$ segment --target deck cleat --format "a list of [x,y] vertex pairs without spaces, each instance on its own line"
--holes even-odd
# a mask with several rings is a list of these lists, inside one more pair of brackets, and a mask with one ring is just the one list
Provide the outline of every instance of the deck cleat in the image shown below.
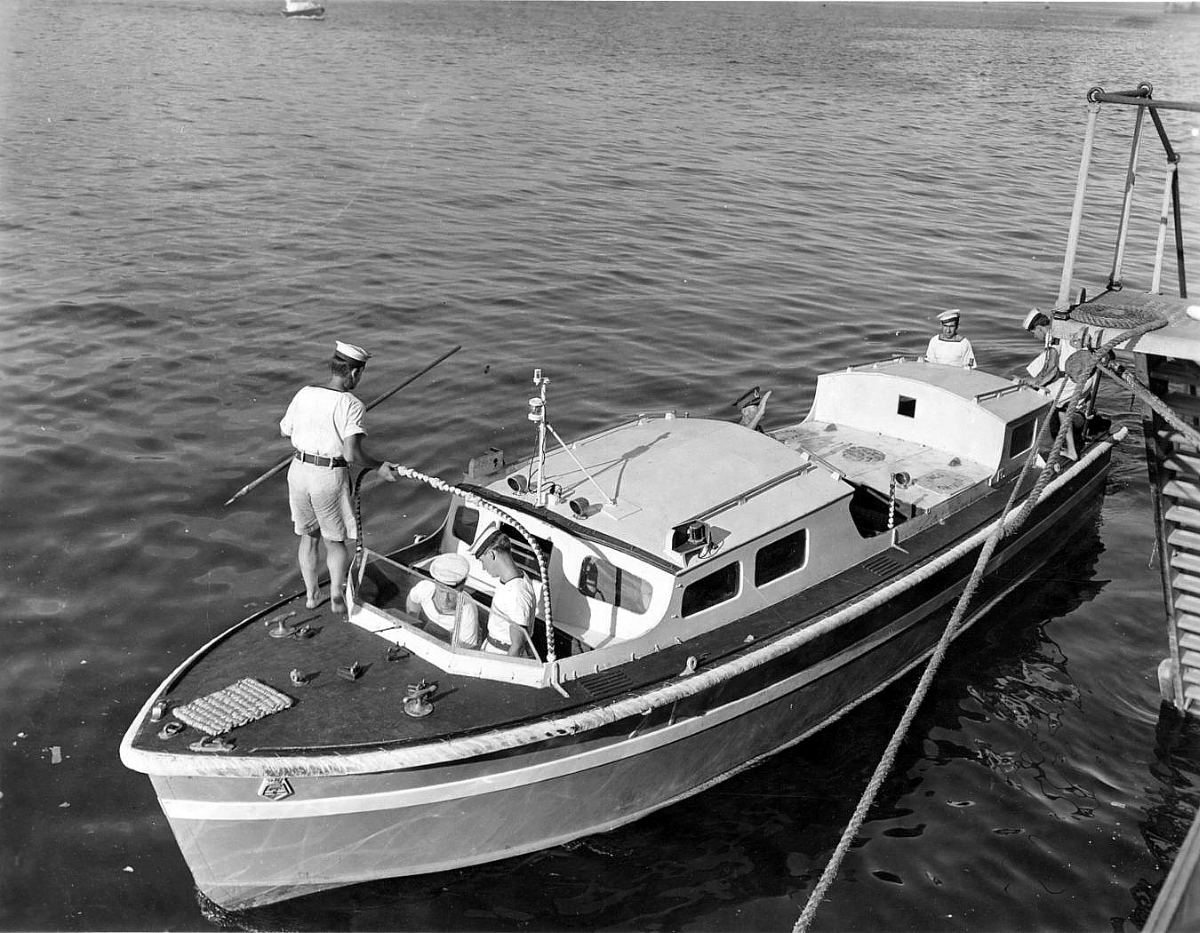
[[160,699],[153,704],[149,717],[151,722],[158,722],[162,720],[168,710],[170,705],[169,701],[164,699]]
[[295,629],[287,625],[285,621],[296,615],[296,610],[289,613],[276,619],[269,619],[264,621],[264,625],[267,627],[268,635],[273,638],[280,638],[289,637],[295,633]]
[[186,727],[182,722],[172,721],[165,724],[162,729],[158,732],[158,737],[163,740],[168,739],[184,731]]
[[356,661],[347,666],[339,667],[337,671],[338,676],[350,681],[356,681],[366,669]]
[[403,703],[405,713],[414,718],[422,718],[432,713],[434,709],[433,705],[428,699],[437,689],[437,683],[429,684],[424,679],[416,684],[409,684],[407,688],[407,695]]
[[298,669],[292,669],[290,673],[290,680],[293,685],[298,687],[306,684],[309,679],[309,675],[302,672]]
[[405,659],[410,656],[410,652],[406,649],[398,645],[391,645],[387,650],[385,658],[386,662],[397,662]]

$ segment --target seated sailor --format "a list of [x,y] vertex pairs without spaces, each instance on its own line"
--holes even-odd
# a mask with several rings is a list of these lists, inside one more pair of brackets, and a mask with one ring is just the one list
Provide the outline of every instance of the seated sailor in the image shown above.
[[469,569],[469,561],[463,555],[447,553],[435,557],[428,567],[432,580],[423,580],[414,585],[406,599],[406,608],[409,614],[419,617],[445,633],[447,639],[453,639],[456,618],[459,622],[457,643],[469,648],[479,648],[480,642],[477,606],[463,588]]
[[937,315],[941,326],[940,333],[930,339],[925,357],[928,362],[974,369],[976,362],[970,341],[957,333],[961,314],[960,309],[952,309]]
[[510,540],[502,530],[496,529],[485,534],[473,549],[486,573],[498,580],[493,596],[483,649],[498,654],[527,657],[533,655],[531,638],[536,604],[536,596],[531,582],[516,565],[512,557]]

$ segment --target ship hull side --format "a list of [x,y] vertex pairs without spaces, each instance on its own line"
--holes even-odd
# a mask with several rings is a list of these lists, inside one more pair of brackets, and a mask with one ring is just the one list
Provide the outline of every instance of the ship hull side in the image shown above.
[[[151,775],[163,808],[201,892],[225,909],[245,909],[362,881],[446,870],[515,856],[620,826],[697,793],[816,732],[921,663],[933,651],[973,565],[978,549],[954,565],[957,577],[949,587],[943,576],[926,582],[920,597],[871,611],[885,615],[870,626],[870,633],[812,663],[786,657],[681,701],[580,734],[485,757],[427,767],[370,774],[289,776],[287,797],[270,801],[259,795],[261,779]],[[989,580],[960,632],[1028,578],[1083,519],[1105,479],[1108,456],[1036,508],[1023,534],[1006,541],[989,566]]]

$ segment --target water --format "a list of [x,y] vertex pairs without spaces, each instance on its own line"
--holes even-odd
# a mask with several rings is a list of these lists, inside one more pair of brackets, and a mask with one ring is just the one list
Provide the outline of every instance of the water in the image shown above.
[[[3,653],[0,657],[0,926],[6,929],[209,929],[214,922],[266,929],[790,929],[827,860],[912,686],[901,683],[815,739],[693,800],[586,843],[471,871],[360,886],[233,919],[204,916],[147,780],[118,764],[118,740],[146,695],[184,657],[236,619],[299,586],[281,479],[224,509],[221,502],[286,451],[274,427],[294,388],[318,375],[335,337],[367,345],[375,355],[361,394],[371,399],[458,343],[460,353],[371,413],[369,448],[452,480],[470,456],[494,444],[518,456],[531,444],[523,413],[532,367],[546,369],[557,430],[568,436],[643,408],[732,416],[731,401],[754,383],[774,390],[767,425],[806,411],[818,371],[924,347],[938,310],[959,306],[982,366],[1011,373],[1034,352],[1018,321],[1056,296],[1090,85],[1122,90],[1149,79],[1162,99],[1200,99],[1200,17],[1164,15],[1158,5],[601,5],[339,2],[324,22],[284,21],[275,0],[127,0],[33,4],[0,0],[2,387]],[[1104,506],[1071,551],[953,652],[815,925],[822,930],[1136,930],[1141,926],[1200,798],[1200,725],[1160,721],[1154,668],[1167,650],[1137,412],[1115,389],[1105,401],[1135,433],[1117,457]],[[377,548],[403,540],[440,508],[433,494],[391,486],[367,492],[366,534]],[[1162,159],[1148,142],[1125,278],[1132,288],[1148,284]],[[1126,151],[1103,140],[1094,165],[1110,186],[1093,219],[1114,218]],[[1200,205],[1188,168],[1200,153],[1195,115],[1170,114],[1191,207]],[[1106,278],[1111,245],[1085,237],[1075,279],[1095,287]],[[1126,130],[1132,115],[1105,108],[1101,124]]]

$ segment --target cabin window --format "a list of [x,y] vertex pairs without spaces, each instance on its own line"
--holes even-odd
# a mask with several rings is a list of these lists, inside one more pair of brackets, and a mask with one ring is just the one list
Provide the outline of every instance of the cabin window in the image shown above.
[[583,595],[638,614],[645,613],[649,607],[652,587],[646,581],[602,558],[597,559],[589,556],[582,561],[578,584],[578,588]]
[[740,563],[733,562],[689,585],[683,591],[681,607],[681,616],[687,617],[711,608],[734,597],[738,591],[740,579]]
[[897,413],[902,416],[911,418],[915,418],[916,412],[916,399],[914,398],[901,395],[899,397]]
[[1036,423],[1036,419],[1031,419],[1013,427],[1011,435],[1008,456],[1013,457],[1028,450],[1033,441]]
[[472,543],[475,539],[479,522],[479,514],[478,510],[461,505],[455,512],[452,527],[452,533],[455,538],[468,544]]
[[760,587],[804,566],[808,562],[807,529],[800,529],[776,541],[766,545],[758,551],[755,559],[754,578],[755,585]]
[[[542,577],[537,559],[525,537],[521,534],[510,524],[501,522],[500,528],[510,540],[513,560],[515,565],[524,572],[527,577],[534,581],[541,581]],[[533,539],[536,543],[544,560],[548,564],[553,546],[549,540],[534,536]]]

